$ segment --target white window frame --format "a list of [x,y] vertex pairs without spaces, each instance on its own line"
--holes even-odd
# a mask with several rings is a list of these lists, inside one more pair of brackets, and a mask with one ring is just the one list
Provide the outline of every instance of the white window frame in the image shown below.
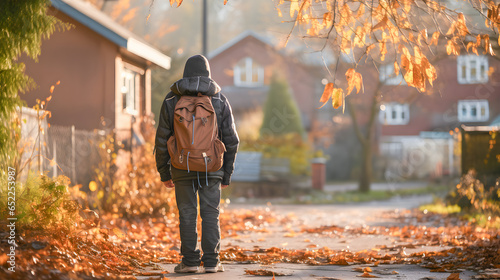
[[121,87],[122,105],[123,111],[129,114],[134,115],[138,115],[138,103],[139,81],[140,75],[134,71],[123,67],[121,77]]
[[[255,87],[264,85],[264,68],[256,63],[254,61],[251,57],[247,57],[243,59],[244,63],[244,67],[240,67],[239,64],[241,64],[241,59],[234,67],[234,83],[236,86]],[[255,64],[257,67],[257,82],[253,82],[253,67]],[[245,81],[241,80],[241,74],[245,75]]]
[[392,102],[393,103],[385,103],[381,105],[381,109],[379,115],[379,119],[382,124],[387,125],[404,125],[408,124],[410,119],[410,115],[409,104],[405,103],[404,104]]
[[397,159],[402,159],[403,151],[403,144],[400,142],[383,142],[380,144],[380,148],[381,154],[385,155],[385,156]]
[[[459,100],[457,106],[458,120],[461,122],[481,122],[489,120],[489,105],[488,100]],[[475,116],[472,114],[475,110]]]
[[457,58],[457,79],[458,83],[463,84],[469,84],[488,83],[488,74],[489,68],[488,61],[488,57],[483,55],[473,55],[469,54],[467,55],[459,55]]
[[395,75],[395,73],[394,64],[387,64],[383,65],[380,65],[379,70],[379,80],[386,85],[407,85],[406,81],[405,81],[401,72],[400,71],[398,75]]

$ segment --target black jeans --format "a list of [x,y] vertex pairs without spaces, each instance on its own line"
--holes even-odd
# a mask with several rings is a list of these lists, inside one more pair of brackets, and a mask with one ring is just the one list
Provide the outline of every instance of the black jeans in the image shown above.
[[[221,191],[221,179],[209,179],[207,187],[204,177],[199,185],[199,180],[184,180],[175,182],[175,192],[177,205],[179,212],[181,246],[182,262],[188,266],[199,266],[202,260],[205,267],[215,267],[219,260],[220,244],[221,237],[219,220]],[[197,233],[197,207],[198,203],[197,198],[197,194],[199,195],[200,205],[200,214],[202,221],[202,234],[201,247],[203,252],[203,256],[200,261],[200,251],[197,247],[198,234]]]

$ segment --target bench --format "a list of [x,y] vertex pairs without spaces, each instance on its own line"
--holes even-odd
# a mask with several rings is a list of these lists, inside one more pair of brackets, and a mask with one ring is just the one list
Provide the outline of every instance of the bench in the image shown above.
[[259,197],[282,196],[287,194],[292,184],[290,180],[291,173],[289,160],[285,158],[263,158],[262,153],[258,152],[238,152],[235,163],[235,169],[231,181],[235,183],[234,191],[236,196],[251,197]]

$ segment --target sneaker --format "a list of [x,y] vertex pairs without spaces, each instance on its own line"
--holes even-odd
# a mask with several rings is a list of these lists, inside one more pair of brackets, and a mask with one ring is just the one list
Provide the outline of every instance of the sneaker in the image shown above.
[[181,262],[174,268],[174,272],[177,273],[194,273],[198,272],[198,266],[188,266]]
[[219,261],[215,267],[205,267],[205,272],[208,273],[224,272],[224,268],[220,262]]

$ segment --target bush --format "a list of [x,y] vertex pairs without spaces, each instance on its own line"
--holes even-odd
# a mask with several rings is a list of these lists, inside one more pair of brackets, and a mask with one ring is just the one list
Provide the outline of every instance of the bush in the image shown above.
[[115,152],[115,143],[113,135],[108,135],[104,141],[99,145],[102,161],[96,169],[95,183],[98,186],[90,188],[92,193],[89,196],[90,206],[98,208],[107,212],[117,213],[127,217],[145,215],[165,215],[168,213],[175,213],[175,193],[164,186],[156,169],[156,161],[153,153],[155,132],[154,121],[148,118],[144,118],[141,122],[141,132],[146,141],[144,145],[134,148],[132,154],[125,157],[132,156],[134,160],[133,164],[128,163],[126,167],[120,168],[116,171],[115,162],[117,156]]
[[301,115],[293,97],[290,93],[286,81],[280,79],[275,75],[273,75],[267,99],[263,109],[264,117],[262,125],[260,129],[260,136],[264,137],[276,135],[284,135],[294,133],[300,135],[304,135],[304,129],[301,118]]
[[262,152],[264,158],[287,158],[290,162],[291,173],[295,175],[310,175],[310,160],[312,155],[311,148],[308,142],[304,141],[300,135],[293,133],[288,133],[290,134],[271,136],[271,135],[254,140],[242,139],[239,149],[243,151],[253,151]]
[[[67,228],[71,228],[79,218],[78,212],[80,208],[79,204],[71,195],[69,190],[70,180],[64,176],[59,176],[55,179],[44,175],[39,176],[29,176],[25,184],[17,182],[16,186],[15,212],[17,220],[15,225],[21,229],[49,229],[61,226]],[[7,193],[2,192],[0,200],[0,219],[5,222],[9,216],[11,218],[7,204]]]
[[500,200],[498,199],[500,195],[500,178],[498,178],[495,185],[488,188],[485,188],[484,184],[479,181],[476,177],[476,173],[474,170],[470,170],[466,175],[462,176],[460,182],[456,187],[456,189],[451,192],[446,199],[447,205],[457,205],[464,211],[472,214],[477,213],[500,217]]

